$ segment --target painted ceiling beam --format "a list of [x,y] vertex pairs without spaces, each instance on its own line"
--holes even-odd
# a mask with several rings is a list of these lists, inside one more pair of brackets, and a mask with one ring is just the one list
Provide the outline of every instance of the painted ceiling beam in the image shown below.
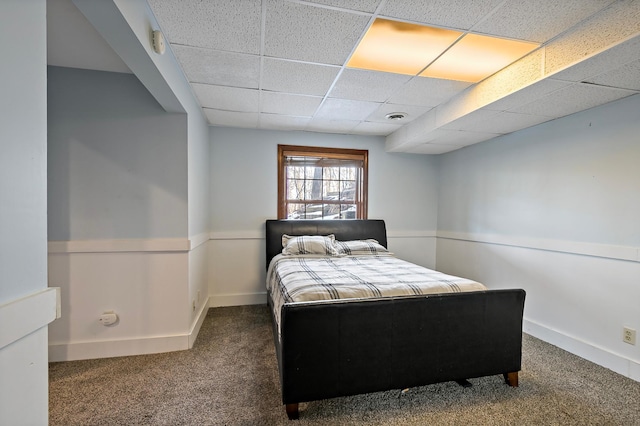
[[[553,93],[569,85],[579,83],[588,78],[597,75],[596,71],[604,72],[624,65],[624,61],[637,57],[637,52],[640,47],[640,2],[620,1],[613,4],[588,20],[577,25],[526,56],[479,83],[470,87],[447,102],[436,107],[386,137],[385,150],[393,152],[439,153],[435,145],[457,145],[468,145],[486,140],[518,129],[501,132],[464,132],[464,123],[480,120],[504,110],[505,100],[510,104],[517,103],[520,98],[525,102],[533,91]],[[559,118],[551,116],[541,122]],[[442,152],[453,150],[443,146]],[[626,56],[625,51],[634,52]],[[628,96],[635,93],[629,90]],[[521,127],[530,127],[530,123]]]
[[158,102],[166,111],[182,113],[189,111],[201,110],[185,76],[180,67],[168,44],[164,54],[157,54],[153,48],[153,31],[160,28],[148,4],[145,0],[72,0],[76,6]]

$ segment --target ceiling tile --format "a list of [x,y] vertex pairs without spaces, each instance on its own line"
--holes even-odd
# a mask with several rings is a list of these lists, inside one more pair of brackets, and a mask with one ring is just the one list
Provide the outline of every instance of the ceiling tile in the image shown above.
[[266,90],[298,94],[302,94],[324,96],[330,88],[340,69],[339,67],[331,66],[309,64],[269,58],[265,58],[263,66],[262,89]]
[[193,83],[200,83],[250,88],[258,88],[260,76],[260,60],[259,56],[228,52],[210,50],[185,46],[171,46],[181,64],[184,71],[189,81]]
[[559,90],[538,100],[510,110],[514,112],[551,117],[562,117],[580,111],[600,105],[631,95],[633,92],[622,90],[587,84],[578,83]]
[[547,41],[607,6],[614,0],[566,0],[562,1],[554,0],[510,0],[505,3],[487,19],[474,27],[473,31],[505,37],[542,43]]
[[471,83],[450,80],[421,77],[415,77],[404,85],[399,91],[389,98],[388,102],[396,104],[424,106],[433,107],[451,98],[471,85]]
[[368,135],[383,135],[385,136],[395,131],[402,126],[398,124],[396,125],[389,123],[385,123],[364,121],[357,125],[352,131],[357,134]]
[[379,103],[338,99],[326,99],[314,117],[316,118],[328,120],[352,120],[363,121],[374,111],[381,105]]
[[261,112],[273,114],[281,114],[299,116],[306,116],[311,117],[315,112],[322,101],[323,97],[287,94],[283,93],[263,91],[261,95]]
[[340,75],[328,96],[335,98],[380,102],[386,101],[396,90],[411,79],[411,76],[390,73],[353,69],[345,69]]
[[581,62],[586,56],[598,51],[608,49],[621,40],[632,37],[636,37],[640,28],[640,2],[635,1],[617,1],[604,11],[574,27],[558,39],[546,46],[545,51],[545,72],[550,75],[556,71],[564,69],[568,64]]
[[259,114],[257,113],[235,112],[204,108],[203,110],[210,124],[214,125],[230,127],[257,128],[259,121]]
[[256,89],[249,89],[232,87],[201,84],[193,83],[192,86],[199,101],[202,107],[234,111],[255,112],[259,112],[260,96],[260,92]]
[[587,82],[606,86],[615,87],[633,90],[640,91],[640,59],[618,68],[607,72],[586,81]]
[[229,51],[256,54],[260,54],[261,0],[244,0],[231,2],[226,0],[183,0],[179,1],[171,0],[148,0],[150,5],[165,35],[172,43],[177,44]]
[[266,56],[277,57],[329,64],[342,65],[348,57],[368,24],[370,17],[363,15],[296,3],[272,0],[268,0],[265,29],[264,52]]
[[304,130],[311,119],[308,117],[299,117],[282,115],[272,114],[260,114],[260,128],[276,130]]
[[392,104],[386,103],[388,104],[383,104],[369,116],[365,119],[368,121],[391,124],[392,123],[397,123],[386,118],[386,115],[395,112],[401,112],[407,114],[405,118],[401,120],[402,125],[403,125],[414,120],[432,109],[431,107],[424,107],[412,105],[406,105]]
[[320,4],[358,11],[373,13],[376,9],[381,0],[351,0],[347,2],[343,0],[308,0],[308,2]]
[[[640,3],[629,0],[541,0],[534,2],[527,0],[281,0],[149,0],[150,5],[209,120],[213,125],[387,136],[385,145],[394,150],[435,154],[456,149],[640,92]],[[349,68],[342,68],[373,19],[377,17],[538,42],[551,42],[476,85],[452,80],[410,76]],[[409,114],[402,124],[388,121],[384,116],[394,111]]]
[[395,0],[393,1],[387,1],[380,12],[381,16],[404,19],[427,24],[459,29],[469,29],[484,16],[505,0],[432,0],[428,1],[420,0]]
[[336,133],[349,133],[361,122],[356,120],[334,120],[319,118],[314,117],[309,123],[305,130],[317,132]]

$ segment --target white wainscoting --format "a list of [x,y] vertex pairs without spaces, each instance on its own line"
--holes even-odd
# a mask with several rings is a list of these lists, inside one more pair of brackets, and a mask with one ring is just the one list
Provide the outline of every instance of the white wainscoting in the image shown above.
[[447,273],[466,277],[482,282],[491,288],[519,287],[526,290],[524,331],[543,340],[640,382],[640,347],[622,343],[622,327],[627,326],[640,331],[640,311],[637,304],[640,299],[640,261],[637,247],[629,247],[565,241],[444,232],[438,232],[437,245],[437,269]]
[[[265,280],[266,276],[265,241],[264,232],[254,232],[241,231],[237,232],[214,232],[210,234],[210,244],[209,253],[210,257],[209,268],[210,274],[209,285],[210,303],[212,307],[223,306],[233,306],[257,304],[266,304]],[[435,231],[401,231],[403,232],[388,232],[388,245],[390,250],[400,258],[428,267],[433,268],[436,260],[435,251]]]
[[389,232],[387,236],[389,250],[395,254],[399,258],[431,269],[435,269],[436,263],[436,231],[410,232],[403,231],[401,232]]
[[210,303],[212,307],[249,305],[267,303],[265,287],[266,269],[264,232],[215,232],[210,234],[209,251],[210,256],[209,267],[209,287]]
[[192,303],[190,322],[188,347],[192,348],[194,344],[208,311],[209,305],[208,265],[209,261],[208,252],[209,248],[208,233],[191,240],[191,249],[188,254],[188,268],[189,272],[188,285],[189,296]]
[[[189,349],[196,338],[209,306],[206,281],[207,273],[198,270],[206,267],[208,234],[188,239],[98,240],[92,241],[49,242],[49,284],[61,288],[61,318],[49,325],[49,361],[60,361],[153,353]],[[99,322],[100,314],[107,311],[114,311],[119,319],[115,325],[105,326]],[[199,289],[202,295],[194,310],[193,303]]]

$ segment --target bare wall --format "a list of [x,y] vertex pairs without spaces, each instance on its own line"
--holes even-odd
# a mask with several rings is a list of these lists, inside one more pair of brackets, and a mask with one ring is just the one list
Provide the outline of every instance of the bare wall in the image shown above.
[[186,114],[166,113],[134,76],[129,74],[56,67],[49,67],[49,172],[49,240],[55,241],[99,239],[150,238],[187,237],[187,131]]
[[384,152],[384,138],[380,137],[328,134],[305,132],[291,132],[210,127],[211,155],[211,213],[210,291],[213,305],[260,303],[264,300],[264,220],[277,217],[277,145],[282,144],[364,149],[369,149],[369,218],[384,218],[388,227],[390,249],[404,258],[426,266],[435,266],[435,232],[437,221],[437,170],[436,159],[430,156],[388,153]]
[[640,331],[640,280],[640,156],[640,94],[441,156],[438,207],[437,268],[443,271],[479,280],[493,288],[514,286],[526,288],[525,330],[570,351],[640,381],[640,347],[621,342],[623,325]]
[[[207,307],[206,294],[196,301],[206,270],[206,262],[199,260],[207,250],[205,244],[194,255],[188,232],[188,129],[187,114],[166,112],[134,75],[56,67],[49,67],[49,282],[62,288],[62,318],[50,326],[50,358],[55,361],[157,352],[189,348],[197,332],[196,322]],[[103,312],[113,310],[119,315],[118,323],[108,328],[100,324],[97,319]]]
[[[47,200],[46,165],[47,142],[46,89],[46,4],[44,0],[22,1],[0,1],[0,51],[2,58],[0,71],[0,324],[0,424],[14,425],[25,424],[47,424],[48,414],[47,323],[55,317],[55,296],[53,304],[34,303],[47,288],[46,239],[47,232],[46,211]],[[43,311],[53,309],[54,317],[45,321],[40,321]]]

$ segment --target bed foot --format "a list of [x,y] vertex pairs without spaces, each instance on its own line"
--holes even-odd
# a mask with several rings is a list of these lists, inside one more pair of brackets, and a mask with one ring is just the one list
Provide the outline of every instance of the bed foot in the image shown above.
[[505,373],[503,374],[506,384],[507,384],[512,387],[518,387],[518,372],[508,372],[510,373]]
[[456,383],[465,388],[472,387],[472,383],[465,379],[461,379],[463,380],[456,380]]
[[290,404],[286,404],[285,407],[287,415],[290,421],[291,420],[297,420],[299,417],[299,404],[297,403],[294,403]]

